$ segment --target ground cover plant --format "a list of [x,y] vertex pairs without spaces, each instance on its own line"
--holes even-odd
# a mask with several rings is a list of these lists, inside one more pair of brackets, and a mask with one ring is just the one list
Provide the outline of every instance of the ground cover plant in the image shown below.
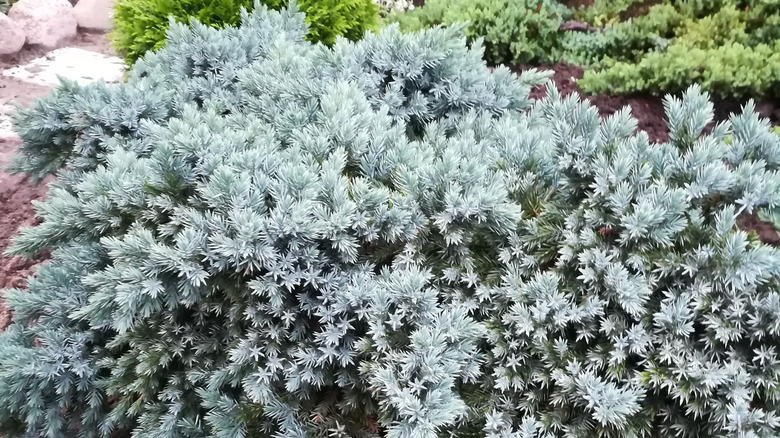
[[[130,65],[147,52],[161,48],[164,44],[170,18],[183,23],[189,23],[190,18],[196,18],[201,23],[216,27],[239,24],[241,7],[251,10],[254,4],[253,0],[117,0],[114,6],[114,29],[111,35],[115,47]],[[370,0],[297,0],[298,7],[306,13],[308,28],[307,37],[309,41],[322,42],[329,45],[334,43],[337,37],[342,36],[353,40],[361,38],[366,31],[375,30],[379,22],[379,8]],[[289,0],[263,0],[263,4],[274,9],[285,7]]]
[[290,9],[272,13],[259,4],[240,28],[172,25],[167,46],[139,61],[121,86],[66,84],[16,117],[16,127],[24,142],[13,168],[36,179],[56,171],[57,180],[39,211],[42,222],[20,234],[10,251],[25,256],[53,248],[52,258],[24,290],[3,291],[14,321],[0,337],[0,427],[6,432],[52,437],[474,437],[594,437],[677,436],[776,437],[780,431],[780,359],[780,253],[734,225],[741,213],[776,214],[780,200],[780,139],[750,106],[727,122],[711,126],[712,106],[698,87],[665,100],[671,141],[651,144],[626,110],[601,121],[594,108],[572,95],[563,99],[553,90],[536,104],[527,96],[548,75],[531,70],[518,77],[504,67],[487,70],[479,46],[468,48],[460,27],[403,34],[393,26],[358,42],[339,41],[331,48],[306,42],[303,16]]
[[554,0],[428,0],[423,7],[402,13],[395,13],[385,20],[389,23],[398,23],[402,31],[411,32],[439,25],[446,26],[468,22],[466,34],[471,40],[480,39],[485,44],[485,58],[492,64],[527,62],[548,62],[556,60],[561,56],[559,39],[561,35],[559,29],[563,21],[568,15],[568,8]]
[[569,60],[592,67],[580,82],[582,89],[589,93],[678,92],[695,83],[719,97],[780,97],[780,44],[780,2],[772,0],[712,0],[664,3],[651,7],[647,14],[627,21],[608,24],[602,32],[572,34],[565,44],[569,50]]
[[645,3],[645,0],[594,0],[585,4],[572,7],[572,14],[573,18],[601,27],[607,24],[621,21],[622,16],[628,14],[632,7]]

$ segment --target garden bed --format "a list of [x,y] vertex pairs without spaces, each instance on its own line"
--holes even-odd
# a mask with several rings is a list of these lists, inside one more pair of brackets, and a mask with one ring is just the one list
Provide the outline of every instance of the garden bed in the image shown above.
[[[563,95],[576,93],[590,101],[602,116],[609,116],[627,105],[631,107],[633,116],[637,119],[639,129],[646,131],[651,141],[661,142],[669,140],[661,97],[649,95],[617,96],[602,95],[590,96],[582,93],[575,81],[582,76],[582,68],[562,63],[552,65],[543,65],[534,67],[554,71],[553,80]],[[47,185],[34,186],[25,178],[0,172],[0,251],[5,249],[20,227],[31,225],[35,222],[34,210],[30,201],[44,199]],[[44,254],[36,260],[26,261],[19,258],[0,256],[0,288],[24,287],[26,278],[33,272],[36,265],[47,258]],[[0,101],[9,97],[24,105],[29,103],[33,98],[46,92],[44,87],[0,76]],[[775,245],[780,244],[780,239],[772,224],[760,220],[754,215],[742,217],[740,225],[743,229],[756,231],[763,241]],[[0,70],[12,67],[16,63],[26,62],[41,54],[32,49],[21,52],[12,59],[0,60]],[[716,104],[716,117],[720,120],[726,119],[731,112],[738,111],[741,103],[734,101],[723,101]],[[5,164],[19,143],[16,139],[0,139],[0,163]],[[100,40],[95,35],[85,34],[76,42],[100,49]],[[0,306],[0,328],[7,326],[7,312]],[[536,98],[543,98],[546,92],[541,86],[531,94]],[[519,72],[532,67],[525,65],[514,67]]]
[[[751,111],[720,135],[700,136],[711,119],[722,120],[742,102],[714,102],[697,86],[665,106],[657,89],[634,87],[618,98],[616,79],[589,89],[580,68],[561,63],[539,43],[531,58],[491,49],[492,62],[466,47],[462,35],[442,28],[407,36],[393,29],[354,43],[345,41],[332,52],[307,40],[303,18],[286,11],[257,10],[241,27],[214,31],[178,26],[168,44],[111,87],[62,87],[17,120],[24,144],[6,129],[1,162],[17,150],[25,173],[42,177],[54,168],[67,168],[66,190],[49,190],[4,174],[2,245],[6,247],[20,227],[37,222],[29,201],[49,197],[38,228],[19,239],[16,254],[40,257],[32,262],[8,259],[9,281],[35,271],[35,263],[48,257],[26,289],[6,292],[14,317],[0,341],[0,433],[14,436],[23,426],[30,436],[231,435],[382,436],[545,436],[567,431],[576,436],[750,435],[775,438],[780,409],[770,393],[780,378],[780,362],[771,349],[780,344],[780,254],[777,233],[755,215],[737,214],[739,205],[764,213],[780,200],[780,146],[776,132]],[[100,74],[77,51],[45,55],[68,63],[36,61],[4,73],[48,88],[57,81],[27,72],[92,70],[78,78],[90,83]],[[484,0],[497,7],[482,16],[488,20],[543,16],[540,3]],[[485,64],[552,70],[553,81],[544,100],[546,75],[531,74],[518,81],[506,70],[493,76]],[[5,89],[17,103],[36,94],[15,86]],[[519,54],[535,39],[508,35]],[[637,122],[621,115],[598,121],[628,106]],[[559,21],[546,18],[543,28],[555,35]],[[464,15],[475,14],[469,0],[459,0]],[[551,98],[556,85],[568,99]],[[575,95],[594,103],[585,111]]]
[[[647,133],[651,141],[658,142],[668,141],[668,129],[663,104],[662,97],[647,94],[622,96],[598,95],[590,95],[583,93],[575,82],[582,77],[583,71],[582,67],[561,63],[551,65],[541,65],[537,66],[521,65],[515,66],[513,70],[519,72],[532,68],[554,71],[552,80],[563,96],[576,93],[581,97],[588,100],[598,109],[600,116],[606,117],[629,105],[631,109],[633,117],[637,119],[639,129]],[[739,226],[743,229],[749,231],[755,231],[763,242],[773,245],[780,245],[780,236],[772,223],[761,221],[755,213],[750,215],[743,215],[739,221]],[[714,100],[715,121],[727,120],[732,113],[738,113],[746,102],[735,100]],[[771,102],[760,102],[757,106],[757,110],[774,124],[780,124],[780,119],[776,105]],[[546,95],[545,87],[539,87],[531,92],[532,97],[539,99]]]
[[[624,96],[618,96],[600,95],[592,96],[584,94],[576,84],[576,80],[582,77],[584,70],[580,67],[563,63],[559,63],[552,65],[531,66],[525,65],[516,66],[514,70],[518,72],[534,67],[543,70],[550,70],[554,73],[552,79],[563,96],[576,93],[583,98],[587,98],[598,109],[600,116],[605,117],[610,115],[629,105],[633,115],[638,120],[638,128],[647,132],[651,141],[663,142],[668,140],[668,131],[664,117],[664,111],[661,99],[657,97],[648,95]],[[532,98],[543,98],[546,93],[544,87],[540,87],[532,92]]]

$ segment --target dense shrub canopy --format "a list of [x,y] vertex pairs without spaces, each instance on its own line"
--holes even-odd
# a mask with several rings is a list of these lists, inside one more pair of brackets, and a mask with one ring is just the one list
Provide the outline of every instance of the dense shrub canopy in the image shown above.
[[[238,24],[241,14],[241,7],[251,11],[254,4],[252,0],[117,0],[114,7],[114,28],[111,37],[118,52],[131,64],[150,50],[159,50],[165,43],[166,32],[169,26],[171,18],[178,22],[187,23],[193,18],[204,24],[218,28]],[[354,40],[361,38],[365,32],[376,28],[379,20],[379,7],[370,0],[297,0],[297,4],[306,15],[308,27],[307,40],[332,45],[339,35]],[[287,6],[289,0],[262,0],[261,3],[275,10]]]
[[22,232],[11,252],[28,255],[53,247],[52,261],[41,267],[26,291],[5,291],[15,321],[0,337],[0,425],[50,437],[107,437],[124,431],[136,437],[552,437],[717,436],[770,438],[780,434],[780,364],[776,349],[780,342],[780,253],[734,226],[738,213],[780,206],[780,140],[751,109],[706,132],[713,108],[698,88],[666,101],[672,142],[652,145],[625,110],[602,122],[593,107],[555,92],[534,105],[527,96],[547,76],[531,71],[518,78],[503,67],[489,73],[478,48],[468,49],[457,27],[403,35],[394,26],[357,43],[338,41],[332,49],[304,42],[304,18],[293,11],[269,12],[261,7],[238,28],[172,27],[168,46],[138,62],[121,86],[66,84],[16,117],[24,143],[14,168],[37,177],[60,170],[46,202],[38,204],[43,223]]

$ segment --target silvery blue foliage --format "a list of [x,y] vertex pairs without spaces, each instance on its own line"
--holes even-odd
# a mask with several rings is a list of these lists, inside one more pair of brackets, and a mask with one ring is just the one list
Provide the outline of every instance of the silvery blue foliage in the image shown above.
[[780,253],[735,226],[738,215],[762,208],[774,213],[780,203],[780,141],[748,106],[742,114],[709,130],[713,107],[697,88],[666,100],[671,142],[652,145],[626,110],[602,122],[589,104],[554,93],[534,104],[527,94],[548,75],[532,71],[518,77],[501,67],[489,73],[477,47],[467,48],[460,29],[436,29],[405,36],[392,27],[356,43],[341,41],[332,49],[303,42],[303,19],[294,9],[272,13],[260,8],[237,29],[173,26],[168,46],[137,64],[124,85],[65,85],[16,117],[24,143],[14,168],[37,178],[57,171],[48,199],[37,207],[43,223],[22,232],[11,251],[27,256],[52,247],[53,257],[22,290],[5,291],[15,321],[0,338],[0,425],[34,436],[61,437],[363,437],[424,438],[441,436],[506,438],[683,436],[773,437],[780,433],[780,364],[776,350],[780,342]]

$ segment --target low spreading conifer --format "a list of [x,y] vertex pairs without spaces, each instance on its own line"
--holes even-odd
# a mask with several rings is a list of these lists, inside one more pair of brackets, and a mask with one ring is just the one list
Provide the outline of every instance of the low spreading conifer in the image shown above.
[[780,139],[750,106],[727,122],[711,126],[713,107],[697,87],[665,100],[671,141],[653,145],[625,110],[603,121],[589,104],[554,92],[535,104],[527,96],[549,76],[532,70],[518,77],[503,67],[488,71],[478,46],[467,48],[462,26],[403,35],[393,26],[356,43],[340,40],[331,48],[305,42],[304,17],[292,9],[273,13],[258,5],[239,28],[173,25],[166,47],[138,62],[123,85],[65,85],[18,114],[15,125],[24,142],[13,168],[34,178],[57,173],[46,201],[37,204],[42,223],[21,232],[9,252],[28,256],[51,248],[53,255],[24,289],[3,292],[14,313],[12,325],[0,336],[0,427],[32,437],[441,437],[776,437],[780,432],[780,253],[735,226],[738,215],[758,210],[774,215],[780,202]]

